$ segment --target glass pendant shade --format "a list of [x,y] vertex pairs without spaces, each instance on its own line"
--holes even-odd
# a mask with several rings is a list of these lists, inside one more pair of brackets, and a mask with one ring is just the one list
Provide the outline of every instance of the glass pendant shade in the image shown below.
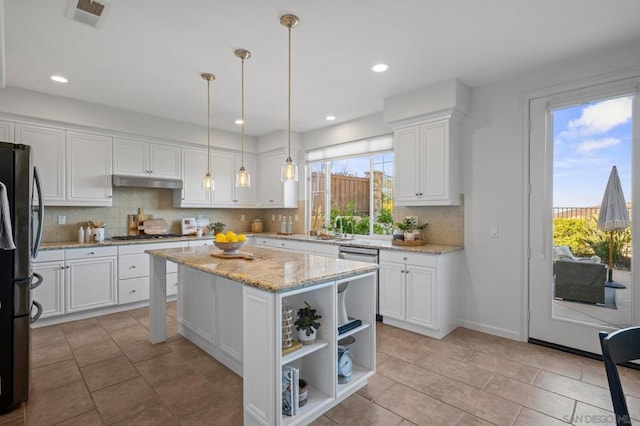
[[294,181],[298,182],[298,168],[296,164],[292,161],[291,157],[287,157],[286,161],[283,163],[282,167],[281,182]]
[[241,132],[241,144],[242,148],[241,155],[241,166],[236,175],[236,187],[250,187],[251,185],[249,172],[244,168],[244,147],[245,125],[245,113],[244,80],[244,60],[251,58],[251,53],[244,49],[238,49],[234,52],[237,57],[241,59],[241,115],[240,124],[242,125]]
[[205,191],[214,191],[215,187],[214,184],[214,180],[211,174],[211,152],[210,148],[211,144],[211,135],[210,124],[211,112],[210,89],[210,84],[215,78],[214,74],[208,73],[203,73],[200,77],[207,81],[207,172],[203,178],[202,185],[202,189]]
[[281,180],[283,182],[293,181],[298,182],[298,168],[291,158],[291,85],[292,87],[291,80],[291,53],[292,49],[291,36],[291,29],[299,23],[299,19],[294,15],[284,15],[279,19],[282,25],[288,28],[288,156],[282,167]]
[[210,173],[208,172],[207,172],[203,179],[202,184],[202,189],[205,191],[212,191],[215,189],[214,180]]
[[242,166],[236,175],[236,187],[250,187],[251,184],[250,179],[250,175],[248,171],[246,170],[244,166]]

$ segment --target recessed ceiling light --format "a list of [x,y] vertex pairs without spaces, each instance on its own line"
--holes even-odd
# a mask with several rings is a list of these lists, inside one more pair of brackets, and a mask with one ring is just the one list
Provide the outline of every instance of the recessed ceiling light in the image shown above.
[[66,78],[58,75],[54,75],[50,77],[51,79],[52,80],[59,83],[67,83],[68,81]]
[[336,118],[336,117],[332,115],[329,115],[325,117],[326,120],[331,121],[335,120]]
[[379,73],[387,71],[389,69],[389,65],[388,64],[380,63],[372,66],[371,69],[373,71]]
[[243,124],[243,120],[240,118],[241,119],[236,119],[235,122],[235,124],[241,125]]

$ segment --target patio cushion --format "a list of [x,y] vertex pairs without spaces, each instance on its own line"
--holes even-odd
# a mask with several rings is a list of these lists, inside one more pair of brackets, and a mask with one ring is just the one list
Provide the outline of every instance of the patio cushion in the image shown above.
[[606,269],[604,264],[587,263],[583,262],[565,261],[560,260],[555,263],[555,297],[587,303],[600,304],[604,304],[605,300],[605,291]]

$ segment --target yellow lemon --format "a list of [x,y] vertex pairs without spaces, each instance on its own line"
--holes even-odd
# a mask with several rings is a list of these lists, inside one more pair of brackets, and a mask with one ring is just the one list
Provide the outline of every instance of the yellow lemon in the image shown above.
[[246,236],[243,234],[239,234],[238,236],[237,234],[237,239],[239,242],[243,242],[246,241]]
[[225,235],[228,241],[229,240],[233,238],[236,237],[236,234],[233,232],[229,230],[227,230]]
[[237,242],[239,241],[237,237],[235,235],[233,236],[229,239],[227,240],[230,242]]
[[227,238],[226,238],[225,234],[221,233],[217,233],[219,234],[216,234],[215,241],[220,242],[227,242]]

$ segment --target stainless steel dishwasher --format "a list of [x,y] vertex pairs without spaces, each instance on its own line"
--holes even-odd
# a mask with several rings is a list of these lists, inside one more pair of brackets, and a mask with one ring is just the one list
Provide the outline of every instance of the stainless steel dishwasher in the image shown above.
[[[344,246],[339,246],[339,258],[342,259],[378,264],[379,258],[379,253],[378,249]],[[379,313],[379,275],[376,279],[376,321],[382,322],[382,317]]]

